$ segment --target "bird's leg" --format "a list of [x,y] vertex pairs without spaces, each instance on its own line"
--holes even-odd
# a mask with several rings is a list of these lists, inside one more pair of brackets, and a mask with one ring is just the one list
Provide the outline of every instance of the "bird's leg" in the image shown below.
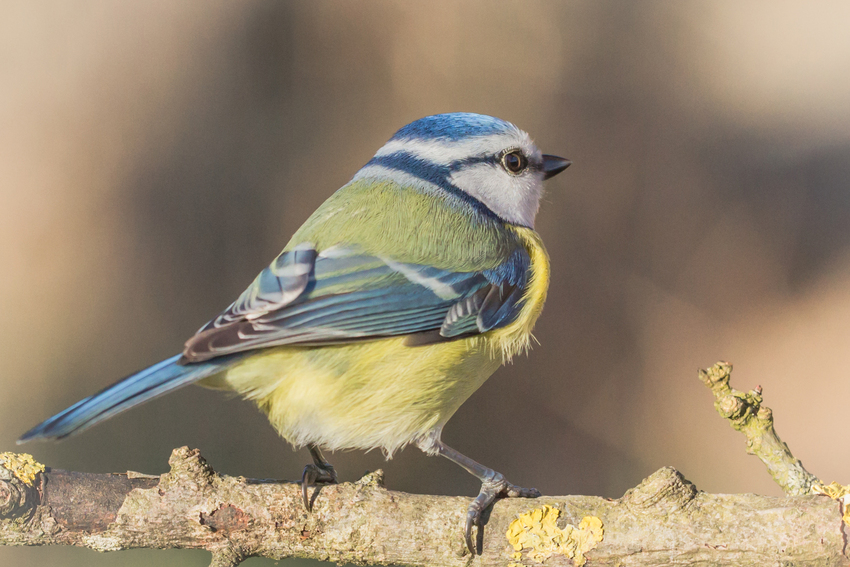
[[325,484],[333,484],[338,483],[337,474],[332,465],[325,460],[319,448],[313,444],[309,444],[308,448],[311,454],[314,464],[308,464],[304,469],[302,477],[302,496],[304,505],[308,512],[312,512],[312,507],[311,502],[308,496],[308,489],[320,483]]
[[476,549],[472,537],[472,527],[477,525],[480,533],[482,512],[487,509],[498,497],[512,497],[535,498],[541,496],[540,492],[533,488],[523,488],[509,483],[502,474],[491,469],[458,452],[436,439],[427,452],[439,454],[454,462],[482,481],[481,489],[478,495],[468,508],[464,534],[467,547],[472,554],[476,555]]

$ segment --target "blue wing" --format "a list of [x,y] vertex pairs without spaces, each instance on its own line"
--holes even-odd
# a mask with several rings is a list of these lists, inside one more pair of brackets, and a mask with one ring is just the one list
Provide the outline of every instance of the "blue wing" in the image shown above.
[[72,406],[35,427],[22,436],[19,443],[35,439],[67,437],[134,406],[222,371],[242,357],[244,352],[263,347],[290,344],[320,345],[391,336],[408,335],[408,344],[417,345],[481,333],[505,325],[515,318],[521,307],[530,261],[526,251],[519,248],[495,269],[476,272],[458,272],[363,254],[354,249],[335,247],[319,253],[309,245],[302,245],[280,255],[227,310],[202,328],[186,345],[183,355],[173,357],[131,376]]
[[280,255],[227,310],[206,325],[185,344],[183,363],[196,362],[257,348],[292,344],[309,345],[333,344],[391,336],[424,334],[425,340],[413,340],[411,344],[444,340],[485,332],[510,323],[519,311],[528,276],[529,256],[524,248],[517,248],[502,264],[491,270],[459,272],[424,265],[398,262],[392,259],[362,253],[356,249],[338,246],[319,252],[306,242]]

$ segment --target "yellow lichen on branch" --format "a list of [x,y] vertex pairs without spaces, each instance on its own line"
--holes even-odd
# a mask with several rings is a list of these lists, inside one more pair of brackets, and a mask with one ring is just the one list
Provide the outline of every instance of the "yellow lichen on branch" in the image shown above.
[[35,461],[32,455],[24,453],[4,452],[0,454],[0,467],[4,468],[27,486],[31,486],[33,482],[38,474],[45,471],[45,466]]
[[845,524],[850,526],[850,486],[841,485],[835,481],[828,485],[824,485],[817,483],[813,485],[811,490],[813,494],[818,494],[827,496],[842,503],[842,517]]
[[563,529],[558,527],[556,522],[560,515],[559,509],[549,505],[545,505],[520,515],[509,525],[506,536],[515,551],[513,558],[519,560],[522,556],[522,550],[526,549],[528,558],[539,563],[555,554],[560,554],[574,560],[574,565],[581,567],[586,561],[584,554],[595,547],[604,538],[604,528],[601,520],[594,516],[587,516],[583,518],[578,527],[567,524]]

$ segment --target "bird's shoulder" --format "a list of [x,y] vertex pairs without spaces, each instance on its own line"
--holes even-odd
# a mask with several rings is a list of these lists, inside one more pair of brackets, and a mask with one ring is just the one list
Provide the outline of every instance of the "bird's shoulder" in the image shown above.
[[491,269],[502,264],[524,246],[523,239],[508,225],[498,219],[483,215],[464,203],[440,194],[430,194],[418,188],[387,181],[358,180],[345,185],[322,204],[291,238],[284,253],[309,241],[318,252],[339,245],[353,247],[372,255],[391,258],[398,261],[461,271],[475,271]]

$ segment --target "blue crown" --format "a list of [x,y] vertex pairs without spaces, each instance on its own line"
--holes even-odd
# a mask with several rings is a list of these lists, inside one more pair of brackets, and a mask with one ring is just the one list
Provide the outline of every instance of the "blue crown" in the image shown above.
[[403,127],[395,133],[391,140],[430,139],[441,139],[455,141],[471,137],[478,137],[515,131],[516,127],[510,123],[495,117],[471,113],[448,113],[424,117]]

